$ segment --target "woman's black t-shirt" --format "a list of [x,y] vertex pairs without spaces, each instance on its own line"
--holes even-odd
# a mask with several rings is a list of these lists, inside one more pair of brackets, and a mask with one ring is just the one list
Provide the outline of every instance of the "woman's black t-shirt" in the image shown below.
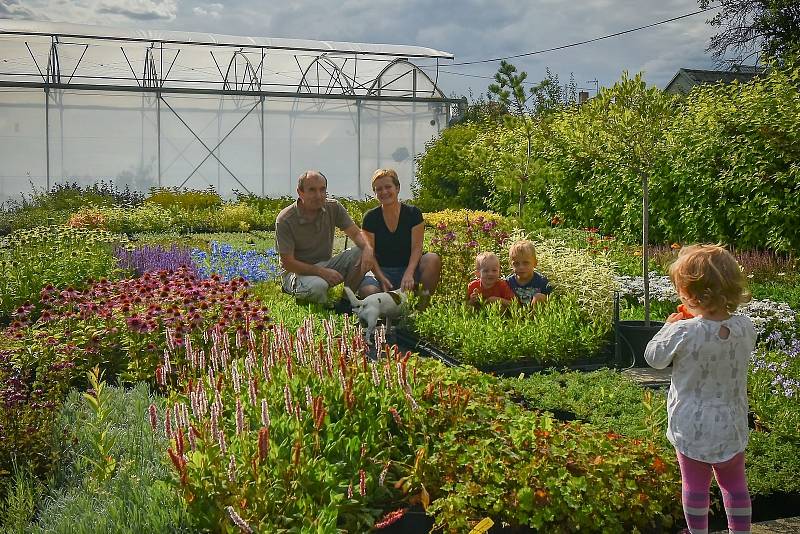
[[375,248],[375,254],[378,264],[383,267],[403,267],[407,266],[410,258],[412,237],[412,228],[423,222],[422,212],[419,208],[402,203],[397,228],[394,232],[390,232],[386,225],[383,215],[381,205],[366,212],[363,218],[363,229],[374,234]]

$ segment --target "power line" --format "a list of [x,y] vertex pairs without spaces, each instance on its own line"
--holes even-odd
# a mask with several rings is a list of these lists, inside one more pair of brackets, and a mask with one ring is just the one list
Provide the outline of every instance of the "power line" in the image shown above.
[[[495,80],[494,76],[488,76],[471,74],[455,72],[443,70],[440,69],[439,72],[443,74],[455,75],[456,76],[468,77],[484,79]],[[596,91],[596,88],[584,87],[577,87],[576,85],[576,89],[581,90],[591,90]],[[540,82],[534,82],[524,81],[523,84],[528,85],[536,85]]]
[[621,31],[595,38],[573,43],[558,46],[551,48],[512,55],[508,56],[489,59],[454,63],[447,65],[448,67],[469,65],[493,62],[523,57],[541,54],[578,46],[595,42],[619,36],[664,24],[697,15],[712,10],[719,8],[715,6],[685,14],[642,26]]

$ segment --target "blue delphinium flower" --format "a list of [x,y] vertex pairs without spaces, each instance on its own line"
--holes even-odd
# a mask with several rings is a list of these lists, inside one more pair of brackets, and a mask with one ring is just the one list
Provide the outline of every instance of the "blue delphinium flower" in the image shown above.
[[205,279],[215,273],[219,275],[225,280],[230,280],[241,277],[252,282],[257,282],[275,279],[279,274],[279,268],[278,255],[274,248],[262,252],[254,250],[239,250],[228,244],[212,241],[209,253],[198,249],[192,251],[191,256],[197,266],[199,275]]

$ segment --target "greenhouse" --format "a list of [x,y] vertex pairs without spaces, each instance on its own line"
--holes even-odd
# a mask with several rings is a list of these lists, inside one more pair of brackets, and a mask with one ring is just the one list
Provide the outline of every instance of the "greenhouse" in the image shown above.
[[271,197],[294,194],[296,176],[307,168],[321,168],[329,178],[331,194],[360,198],[370,192],[369,181],[373,169],[392,166],[409,183],[414,175],[414,156],[424,150],[425,143],[444,129],[457,110],[458,101],[444,96],[436,84],[439,63],[453,55],[425,47],[249,37],[168,31],[140,31],[71,24],[0,20],[0,137],[0,201],[37,189],[67,182],[88,185],[102,180],[143,192],[153,187],[213,188],[226,197],[236,191]]

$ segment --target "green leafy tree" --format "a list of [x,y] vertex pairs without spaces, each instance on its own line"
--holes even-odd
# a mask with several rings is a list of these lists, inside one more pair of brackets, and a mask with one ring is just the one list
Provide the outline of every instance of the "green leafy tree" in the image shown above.
[[698,0],[700,8],[719,7],[720,11],[707,23],[721,30],[711,38],[708,49],[719,62],[724,63],[727,55],[731,53],[736,56],[735,62],[739,62],[759,54],[771,59],[788,60],[795,58],[800,46],[800,3],[795,0]]
[[486,202],[490,192],[490,187],[478,166],[472,164],[468,153],[482,126],[476,123],[465,123],[448,128],[441,133],[440,137],[427,143],[425,152],[418,160],[416,181],[412,186],[415,204],[425,211],[465,208],[479,210],[486,209]]
[[[533,137],[535,132],[545,118],[551,113],[563,108],[565,104],[565,97],[557,76],[547,69],[547,77],[527,91],[524,85],[527,75],[525,71],[518,72],[514,65],[502,60],[500,67],[494,77],[496,83],[491,84],[488,89],[490,95],[494,95],[498,101],[510,113],[506,118],[506,127],[511,130],[520,131],[525,142],[524,157],[520,157],[518,164],[509,169],[515,174],[519,191],[518,202],[518,214],[522,217],[527,188],[531,181]],[[540,162],[532,165],[537,168],[542,168]],[[574,80],[572,85],[574,94]]]

